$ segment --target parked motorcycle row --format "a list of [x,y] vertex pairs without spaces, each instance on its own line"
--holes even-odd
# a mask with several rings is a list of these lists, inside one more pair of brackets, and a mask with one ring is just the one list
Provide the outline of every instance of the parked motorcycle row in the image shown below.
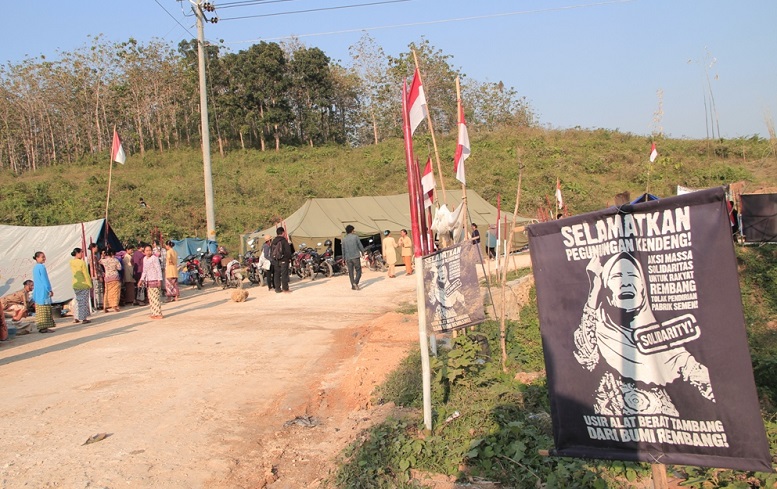
[[[210,278],[214,285],[221,285],[223,289],[232,288],[242,288],[245,278],[253,285],[264,285],[265,277],[259,264],[261,250],[250,250],[236,259],[229,259],[227,250],[221,245],[214,254],[198,249],[196,253],[184,257],[179,268],[189,274],[189,283],[201,289],[206,279]],[[290,265],[290,275],[295,275],[302,279],[315,280],[319,275],[326,278],[347,273],[347,267],[343,256],[334,254],[331,240],[326,240],[323,244],[318,242],[316,248],[310,247],[302,243],[299,250],[293,253]],[[370,271],[386,271],[386,266],[383,259],[380,246],[371,242],[365,249],[364,263]],[[324,251],[318,252],[323,245]]]

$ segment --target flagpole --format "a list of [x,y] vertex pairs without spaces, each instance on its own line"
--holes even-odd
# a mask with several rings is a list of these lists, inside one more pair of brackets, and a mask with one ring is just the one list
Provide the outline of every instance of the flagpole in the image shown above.
[[[467,207],[466,184],[462,182],[461,189],[462,187],[462,217],[461,221],[463,236],[466,240],[468,236],[466,221],[467,215]],[[456,80],[457,106],[458,120],[458,124],[463,124],[463,117],[460,84],[459,78],[457,75]],[[458,163],[463,165],[463,161]]]
[[[426,116],[429,132],[430,132],[435,155],[443,196],[443,201],[447,206],[447,198],[445,189],[444,180],[441,170],[441,164],[432,121],[431,112],[428,108],[429,104],[427,98],[427,118]],[[421,78],[418,60],[415,50],[411,50],[414,59],[415,67],[419,77],[419,80],[423,83]]]
[[[113,154],[113,144],[112,149],[109,155],[110,162],[109,167],[109,176],[107,189],[107,193],[105,213],[105,220],[106,228],[105,239],[107,244],[108,234],[108,216],[109,206],[111,187],[112,178]],[[116,134],[116,128],[114,125],[114,134]]]
[[406,167],[407,171],[409,196],[410,200],[411,226],[413,232],[415,273],[417,286],[417,300],[419,335],[419,345],[421,354],[422,374],[422,389],[424,422],[426,429],[432,431],[431,386],[431,370],[427,332],[423,268],[423,261],[420,246],[420,237],[418,233],[418,217],[413,197],[414,189],[412,183],[412,168],[413,158],[412,141],[407,104],[407,84],[405,80],[402,91],[402,103],[403,131],[405,142]]

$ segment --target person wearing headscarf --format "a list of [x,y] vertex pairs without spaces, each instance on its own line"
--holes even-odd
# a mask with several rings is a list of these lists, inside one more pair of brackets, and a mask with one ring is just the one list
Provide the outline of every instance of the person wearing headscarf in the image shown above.
[[53,332],[52,328],[56,326],[52,313],[52,302],[53,292],[52,288],[45,265],[46,257],[44,252],[39,251],[34,254],[34,259],[36,263],[33,268],[33,281],[35,285],[33,292],[33,299],[35,306],[36,325],[39,333],[46,333]]
[[164,269],[166,295],[168,302],[177,301],[179,297],[178,274],[178,257],[177,253],[173,247],[175,244],[169,240],[165,242],[165,264]]
[[638,260],[628,252],[612,256],[602,267],[598,257],[593,257],[586,268],[590,283],[589,296],[585,305],[581,323],[574,333],[574,357],[586,370],[593,371],[602,357],[609,367],[603,376],[596,394],[595,410],[597,414],[617,415],[652,414],[679,415],[664,387],[678,379],[688,382],[706,399],[715,402],[707,367],[698,362],[683,345],[650,352],[643,352],[637,347],[634,331],[652,325],[660,325],[651,310],[647,295],[643,270]]
[[406,229],[402,229],[400,232],[401,235],[399,239],[398,246],[401,247],[401,254],[405,267],[406,275],[413,275],[413,242],[408,233]]
[[116,257],[114,252],[111,248],[105,249],[105,256],[100,260],[100,264],[103,266],[104,272],[105,298],[104,296],[104,312],[110,312],[110,308],[119,313],[119,303],[121,294],[122,272],[121,274],[122,265]]
[[394,238],[391,235],[390,230],[385,230],[383,234],[384,236],[382,240],[382,253],[386,263],[388,266],[388,278],[395,278],[395,265],[397,261],[396,252],[398,245]]
[[144,284],[147,290],[151,312],[150,319],[162,319],[161,293],[160,288],[162,284],[163,276],[159,258],[153,254],[153,250],[151,245],[146,245],[143,250],[144,254],[143,263],[143,270],[140,279],[140,283]]

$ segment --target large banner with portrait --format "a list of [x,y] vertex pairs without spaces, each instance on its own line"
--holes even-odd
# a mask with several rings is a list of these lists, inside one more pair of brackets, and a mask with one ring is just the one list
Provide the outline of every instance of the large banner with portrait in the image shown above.
[[441,250],[423,258],[423,268],[426,303],[426,313],[427,327],[436,333],[463,328],[483,322],[485,317],[479,286],[476,266],[481,260],[478,246],[468,240],[461,243]]
[[771,472],[770,456],[756,393],[746,335],[733,245],[723,188],[709,190],[532,225],[528,229],[551,404],[555,446],[557,455],[717,467]]

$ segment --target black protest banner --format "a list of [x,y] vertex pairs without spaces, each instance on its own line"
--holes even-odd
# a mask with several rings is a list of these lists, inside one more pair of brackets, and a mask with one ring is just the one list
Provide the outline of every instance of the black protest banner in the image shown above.
[[445,332],[481,323],[485,318],[478,281],[476,265],[480,260],[479,248],[469,240],[434,253],[423,258],[423,269],[425,289],[427,327],[434,332]]
[[588,214],[530,226],[528,230],[549,388],[556,455],[611,459],[771,471],[770,455],[757,399],[746,335],[735,259],[723,188],[718,188],[631,206],[614,207]]

